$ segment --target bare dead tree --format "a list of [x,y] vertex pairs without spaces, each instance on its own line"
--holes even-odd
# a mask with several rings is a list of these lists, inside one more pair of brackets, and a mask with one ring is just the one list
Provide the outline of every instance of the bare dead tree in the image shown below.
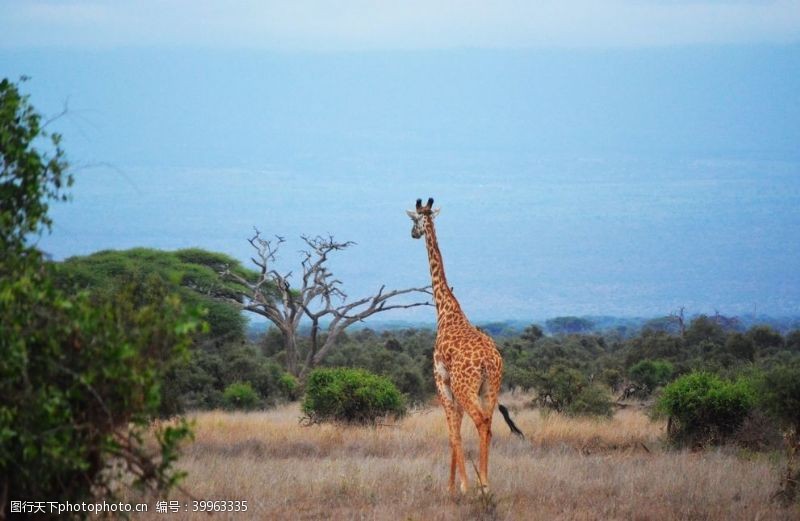
[[685,324],[685,307],[681,306],[677,312],[670,313],[669,317],[676,323],[678,324],[679,332],[681,338],[685,338],[686,325]]
[[[404,309],[432,304],[428,301],[405,303],[396,302],[395,298],[405,294],[420,293],[431,294],[430,286],[388,291],[382,285],[376,294],[348,302],[340,280],[336,278],[327,266],[330,255],[354,245],[352,241],[338,242],[331,236],[301,237],[308,248],[301,252],[300,274],[295,278],[292,271],[282,273],[273,267],[276,261],[280,247],[286,240],[278,235],[272,240],[264,239],[256,229],[254,235],[248,240],[256,254],[250,259],[258,268],[258,276],[250,280],[226,268],[221,275],[236,282],[246,289],[247,294],[240,295],[241,299],[236,299],[242,309],[261,315],[274,324],[283,335],[287,371],[301,378],[322,361],[335,345],[335,341],[346,328],[374,314],[395,309]],[[304,318],[310,321],[310,346],[301,363],[298,345],[298,334],[300,325]]]

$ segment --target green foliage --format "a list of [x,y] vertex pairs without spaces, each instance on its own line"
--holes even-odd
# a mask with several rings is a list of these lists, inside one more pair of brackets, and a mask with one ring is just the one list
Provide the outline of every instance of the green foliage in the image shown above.
[[760,350],[779,349],[783,347],[784,341],[780,334],[769,326],[761,325],[763,326],[755,326],[747,332],[746,337],[751,340],[755,348]]
[[790,365],[778,367],[764,373],[758,380],[758,394],[761,406],[785,426],[800,434],[800,361]]
[[786,468],[783,474],[777,495],[787,505],[797,501],[800,484],[800,462],[797,457],[800,452],[800,360],[790,365],[777,367],[763,374],[758,381],[759,397],[761,406],[779,422],[785,429],[785,441],[787,456]]
[[258,407],[261,400],[259,396],[253,388],[250,382],[235,382],[226,387],[223,393],[223,401],[227,409],[238,410],[252,410]]
[[753,361],[755,356],[756,350],[755,345],[751,337],[743,335],[740,333],[733,333],[726,338],[725,345],[725,351],[736,358],[749,361]]
[[245,319],[237,306],[220,299],[237,300],[241,290],[237,284],[221,277],[220,272],[227,268],[246,278],[253,276],[252,272],[244,269],[238,261],[226,255],[198,249],[179,250],[170,252],[144,248],[135,248],[123,251],[102,251],[86,256],[72,257],[57,265],[59,278],[63,287],[68,288],[76,287],[90,289],[94,292],[108,293],[122,282],[141,277],[157,277],[188,304],[206,309],[206,318],[210,326],[210,336],[215,339],[228,341],[244,338]]
[[[260,353],[256,346],[245,343],[226,343],[219,345],[209,344],[191,349],[188,362],[175,368],[169,375],[164,392],[165,396],[173,401],[177,410],[210,409],[227,406],[222,395],[226,388],[236,382],[248,383],[258,395],[260,405],[268,406],[284,399],[289,400],[297,399],[297,388],[292,392],[287,381],[295,381],[284,372],[279,364]],[[170,409],[161,412],[172,412]]]
[[582,388],[572,400],[564,411],[569,415],[574,416],[592,416],[610,418],[613,414],[613,404],[612,399],[608,392],[600,386],[596,385],[590,385]]
[[[52,222],[47,213],[49,200],[64,200],[68,198],[62,190],[72,184],[72,177],[66,173],[67,163],[60,145],[61,137],[58,133],[49,134],[44,130],[41,117],[29,103],[29,97],[20,93],[18,85],[4,78],[0,84],[0,175],[0,257],[19,255],[24,248],[26,235],[39,232],[50,228]],[[41,151],[36,145],[52,148],[50,152]]]
[[388,377],[410,402],[423,402],[432,396],[435,391],[432,375],[432,351],[434,340],[432,333],[426,330],[408,330],[378,335],[373,330],[365,329],[341,337],[338,348],[330,354],[323,363],[327,366],[336,367],[350,367],[361,368],[376,374]]
[[630,340],[627,344],[627,351],[625,363],[628,366],[632,366],[640,361],[648,359],[660,359],[670,361],[678,361],[687,357],[689,353],[680,337],[674,336],[664,332],[645,329],[640,335]]
[[705,343],[709,345],[723,345],[725,341],[725,332],[721,325],[720,325],[711,318],[705,315],[701,315],[690,322],[690,326],[686,329],[685,339],[686,343],[691,346],[696,346]]
[[643,387],[649,393],[655,390],[657,387],[665,385],[672,377],[674,370],[672,363],[662,360],[642,360],[631,367],[628,372],[629,376],[633,382]]
[[537,391],[539,405],[561,411],[567,410],[580,393],[587,385],[587,379],[580,371],[561,365],[555,365],[548,370],[545,374],[539,376],[535,387]]
[[405,414],[406,406],[402,395],[389,379],[359,369],[337,368],[324,368],[311,371],[306,386],[306,395],[302,405],[302,410],[312,422],[335,421],[350,423],[373,423],[385,415],[401,416]]
[[160,386],[166,370],[185,358],[192,334],[201,328],[201,317],[186,310],[182,303],[154,281],[126,286],[112,296],[94,299],[85,293],[69,297],[54,286],[47,266],[29,266],[0,281],[0,353],[0,439],[0,476],[5,476],[0,488],[8,487],[8,497],[18,500],[36,500],[45,497],[52,501],[88,499],[93,492],[110,495],[114,476],[105,471],[113,458],[123,458],[142,484],[160,488],[170,487],[180,476],[172,470],[178,442],[190,434],[183,423],[158,430],[161,459],[154,462],[141,438],[160,405]]
[[734,381],[725,380],[714,374],[703,372],[693,372],[679,378],[665,387],[658,403],[658,409],[670,417],[670,428],[668,434],[675,443],[722,443],[735,433],[755,404],[756,396],[751,380],[741,378]]
[[623,382],[623,377],[622,373],[618,369],[612,368],[607,368],[602,371],[600,377],[600,381],[611,389],[615,391],[620,387]]
[[788,351],[795,353],[800,353],[800,330],[795,329],[786,336],[785,347]]
[[288,373],[283,373],[278,380],[278,386],[283,396],[290,401],[296,401],[299,397],[300,386],[296,377]]

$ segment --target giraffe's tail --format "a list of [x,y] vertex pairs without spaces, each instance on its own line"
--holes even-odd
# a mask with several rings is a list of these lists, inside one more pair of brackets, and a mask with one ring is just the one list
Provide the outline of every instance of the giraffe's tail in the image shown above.
[[521,430],[518,428],[511,418],[508,409],[503,405],[499,403],[498,408],[509,427],[512,433],[516,434],[523,439],[525,439],[525,437]]

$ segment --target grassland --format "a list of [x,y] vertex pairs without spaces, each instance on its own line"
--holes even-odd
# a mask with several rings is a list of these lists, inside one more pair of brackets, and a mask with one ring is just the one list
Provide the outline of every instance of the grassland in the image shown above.
[[[506,397],[527,440],[512,437],[499,414],[495,418],[490,467],[491,497],[474,492],[464,497],[448,495],[449,449],[443,414],[437,407],[419,410],[399,421],[377,427],[301,426],[296,404],[258,413],[205,412],[194,415],[196,439],[186,450],[180,465],[189,473],[183,487],[197,499],[248,500],[248,513],[216,514],[210,519],[296,519],[455,520],[459,519],[558,520],[781,520],[800,519],[800,507],[786,509],[769,500],[778,483],[781,461],[777,456],[748,454],[726,449],[697,452],[668,450],[662,444],[664,426],[634,408],[621,410],[609,421],[569,419],[557,414],[547,415],[522,407],[522,398]],[[186,513],[162,514],[151,513],[134,519],[208,519],[207,515]],[[465,420],[462,432],[469,455],[476,457],[477,442],[473,427]],[[192,499],[180,491],[170,498],[186,502]]]

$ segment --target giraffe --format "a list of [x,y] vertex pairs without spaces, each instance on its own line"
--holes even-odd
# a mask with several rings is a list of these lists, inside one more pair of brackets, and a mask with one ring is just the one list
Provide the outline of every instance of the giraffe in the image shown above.
[[[437,332],[433,357],[436,388],[440,403],[444,409],[448,428],[451,456],[449,491],[454,493],[456,469],[460,479],[460,490],[462,494],[467,492],[467,478],[461,436],[461,423],[465,411],[473,421],[480,437],[479,466],[478,470],[479,488],[488,489],[488,454],[492,435],[491,430],[493,411],[497,404],[503,368],[503,360],[492,339],[469,322],[447,282],[433,222],[441,209],[433,209],[433,199],[429,198],[426,207],[418,198],[415,210],[406,211],[413,221],[412,238],[417,239],[425,237],[437,316]],[[499,408],[510,428],[517,435],[523,436],[509,416],[506,408],[500,404]]]

